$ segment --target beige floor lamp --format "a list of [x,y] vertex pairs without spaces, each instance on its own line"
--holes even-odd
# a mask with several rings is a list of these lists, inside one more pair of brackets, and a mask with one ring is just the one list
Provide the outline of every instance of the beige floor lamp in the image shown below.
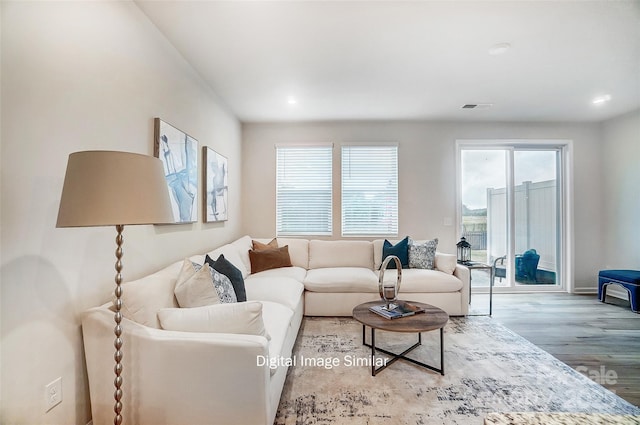
[[56,227],[115,226],[117,232],[116,245],[114,319],[115,347],[115,360],[114,425],[122,424],[122,344],[121,310],[122,306],[122,281],[123,233],[124,225],[155,224],[174,222],[166,181],[164,176],[162,162],[156,158],[135,153],[108,151],[86,151],[73,153],[69,156]]

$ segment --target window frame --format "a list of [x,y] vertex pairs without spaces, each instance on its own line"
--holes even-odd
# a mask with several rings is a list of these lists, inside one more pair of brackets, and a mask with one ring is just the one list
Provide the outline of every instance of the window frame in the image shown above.
[[[397,237],[399,234],[399,172],[399,147],[397,143],[381,143],[377,144],[369,143],[361,144],[347,144],[341,145],[340,158],[340,181],[341,188],[340,209],[341,237],[345,238],[370,237]],[[345,150],[349,150],[368,149],[393,149],[394,153],[395,161],[392,179],[395,181],[395,192],[391,195],[395,197],[392,207],[392,229],[389,231],[381,229],[365,229],[361,231],[357,229],[351,231],[345,232],[345,224],[347,211],[345,200],[345,193],[349,191],[355,191],[345,187]]]
[[[333,236],[333,168],[334,164],[333,157],[333,144],[311,144],[309,145],[275,145],[276,155],[276,212],[275,216],[276,236],[282,237],[295,236]],[[326,222],[327,226],[325,230],[311,230],[305,229],[283,230],[282,205],[281,174],[287,171],[281,169],[281,158],[280,153],[286,150],[296,150],[305,151],[314,149],[327,149],[325,161],[328,159],[328,167],[325,165],[323,172],[328,168],[328,175],[323,177],[329,179],[322,185],[328,188],[329,199],[328,200],[328,209],[323,212],[319,210],[317,214],[325,214],[326,220],[317,220],[318,225]],[[299,159],[309,155],[308,154],[296,153],[291,152],[293,159]],[[308,186],[312,184],[307,181],[301,184]],[[323,201],[326,207],[327,202],[326,199]],[[291,226],[295,227],[295,224]]]

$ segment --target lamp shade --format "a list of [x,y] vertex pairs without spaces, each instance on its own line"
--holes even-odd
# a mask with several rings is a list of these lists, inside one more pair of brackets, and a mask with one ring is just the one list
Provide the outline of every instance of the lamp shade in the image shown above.
[[70,154],[68,161],[57,221],[57,227],[75,227],[121,225],[174,223],[166,181],[164,176],[162,162],[158,159],[150,156],[126,152],[106,151],[85,151]]

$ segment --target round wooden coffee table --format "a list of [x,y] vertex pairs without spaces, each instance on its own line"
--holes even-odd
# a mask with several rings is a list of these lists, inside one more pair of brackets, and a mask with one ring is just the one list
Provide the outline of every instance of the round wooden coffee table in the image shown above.
[[[382,305],[385,301],[374,301],[357,305],[353,310],[353,318],[363,324],[363,344],[371,349],[371,359],[372,377],[399,359],[403,359],[415,364],[434,371],[444,375],[444,327],[448,321],[448,313],[432,305],[411,301],[406,301],[422,308],[426,312],[395,319],[387,319],[369,310],[370,306]],[[405,355],[422,344],[421,333],[440,329],[440,369],[407,357]],[[375,329],[394,332],[418,333],[418,342],[399,354],[375,346]],[[378,368],[375,356],[377,351],[381,352],[393,357]],[[366,344],[366,327],[371,328],[371,344]]]

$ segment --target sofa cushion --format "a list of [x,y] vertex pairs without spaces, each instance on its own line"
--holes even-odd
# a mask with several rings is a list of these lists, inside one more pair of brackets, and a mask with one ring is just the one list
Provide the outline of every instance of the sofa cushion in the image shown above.
[[302,283],[291,278],[281,277],[276,278],[268,277],[252,276],[245,280],[245,287],[248,300],[270,301],[282,304],[292,310],[296,309],[300,303],[304,287]]
[[[248,274],[250,274],[251,269],[251,265],[249,256],[248,251],[252,249],[252,240],[250,236],[246,235],[229,244],[234,248],[241,260],[244,265],[244,270],[230,257],[226,255],[225,256],[231,261],[239,268],[243,271],[243,277],[246,278]],[[212,256],[213,259],[217,257]]]
[[[271,336],[269,343],[269,358],[278,358],[283,354],[283,350],[287,335],[293,315],[293,310],[275,302],[263,301],[263,305],[262,316],[266,330]],[[276,374],[277,368],[270,368],[270,375]]]
[[[437,270],[421,269],[403,269],[400,293],[426,293],[430,292],[439,293],[453,292],[460,291],[463,285],[461,280],[452,275]],[[392,283],[396,281],[397,277],[397,270],[387,270],[384,275],[384,282]]]
[[233,287],[237,301],[238,302],[242,302],[246,301],[246,293],[244,283],[244,279],[241,271],[225,258],[223,254],[221,254],[215,261],[208,255],[205,256],[205,261],[209,266],[229,279]]
[[[394,245],[394,244],[385,239],[383,246],[382,260],[384,261],[388,256],[392,255],[398,257],[398,259],[403,268],[407,268],[409,264],[409,237],[406,237]],[[395,261],[390,261],[387,266],[388,269],[395,269],[396,267]]]
[[143,325],[155,328],[160,328],[160,324],[157,317],[157,311],[162,308],[174,308],[179,306],[174,294],[174,290],[176,283],[176,278],[183,262],[179,261],[160,271],[134,281],[126,282],[122,284],[122,306],[121,310],[123,317]]
[[250,250],[249,255],[251,263],[251,274],[258,273],[262,271],[282,267],[290,267],[292,266],[288,250],[288,246],[274,249]]
[[278,237],[277,240],[279,246],[283,246],[288,245],[292,265],[305,269],[309,268],[309,240],[305,239],[289,238],[282,238]]
[[447,254],[436,252],[436,255],[434,264],[436,269],[445,273],[449,274],[453,274],[456,268],[457,262],[457,256],[452,254]]
[[362,267],[336,267],[334,268],[324,268],[308,270],[307,274],[303,283],[306,290],[316,292],[353,293],[378,293],[378,277],[371,269]]
[[367,241],[359,241],[343,240],[335,241],[311,240],[309,243],[309,269],[315,269],[333,267],[359,267],[373,269],[373,251],[371,242]]
[[247,279],[251,279],[259,277],[266,277],[274,279],[285,277],[297,280],[299,282],[303,282],[307,272],[307,270],[300,267],[292,266],[290,267],[283,267],[271,269],[252,274],[247,277]]
[[208,264],[203,267],[198,267],[189,259],[185,259],[182,267],[177,277],[177,281],[174,290],[176,298],[180,307],[184,308],[191,307],[196,307],[221,303],[220,296],[213,283],[210,268]]
[[408,247],[409,264],[409,268],[428,269],[434,269],[435,265],[436,247],[437,249],[438,240],[436,237],[435,239],[421,242],[411,240]]
[[227,304],[219,304],[190,308],[167,308],[158,310],[158,318],[162,329],[187,332],[213,332],[239,334],[260,335],[272,339],[265,328],[263,320],[263,303],[256,301]]

